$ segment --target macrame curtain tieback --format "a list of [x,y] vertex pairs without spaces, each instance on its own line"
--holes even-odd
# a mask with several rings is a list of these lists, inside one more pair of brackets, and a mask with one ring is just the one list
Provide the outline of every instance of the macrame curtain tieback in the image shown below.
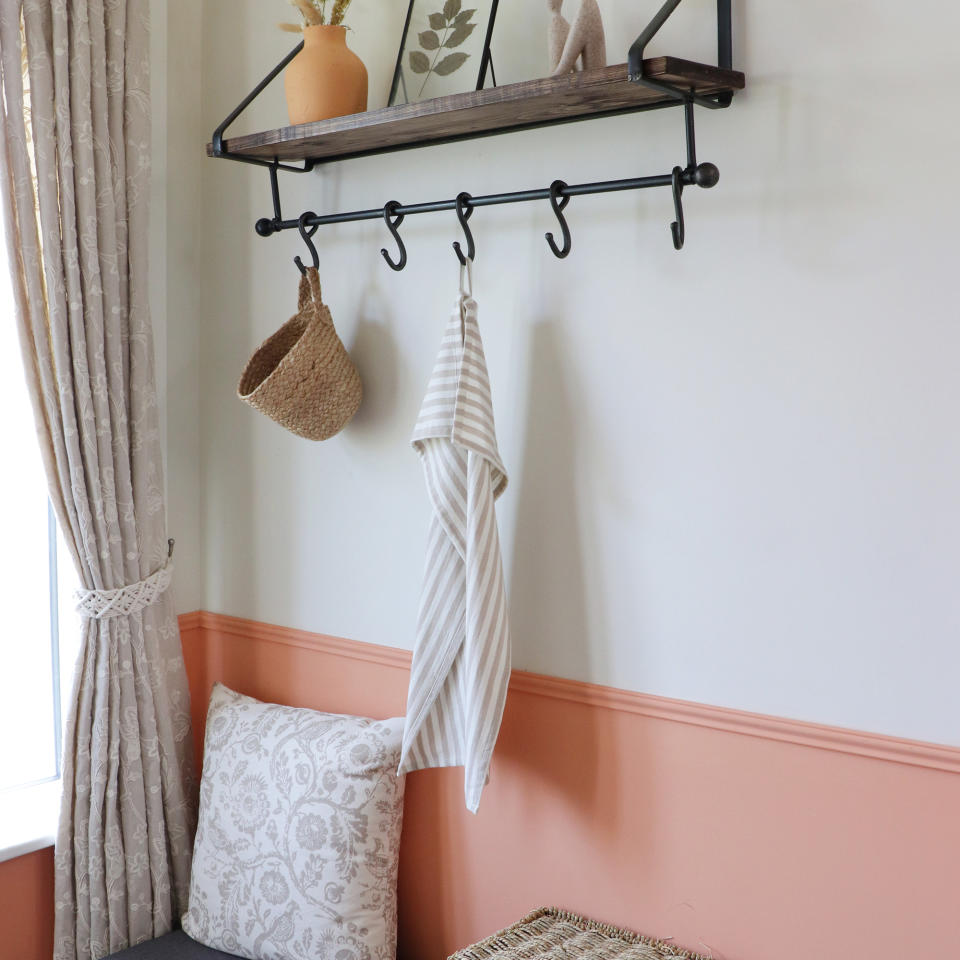
[[99,589],[75,591],[76,609],[83,617],[98,619],[132,615],[157,601],[170,585],[173,572],[172,551],[174,542],[170,541],[170,548],[167,560],[161,568],[143,580],[114,589],[107,590]]

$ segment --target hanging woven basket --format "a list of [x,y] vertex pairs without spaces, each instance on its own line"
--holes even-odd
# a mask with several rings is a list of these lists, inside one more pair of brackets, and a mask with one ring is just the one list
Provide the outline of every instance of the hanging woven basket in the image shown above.
[[335,330],[329,309],[322,301],[318,275],[316,268],[307,268],[300,282],[297,313],[259,347],[245,366],[238,387],[238,397],[296,435],[312,440],[325,440],[342,430],[357,411],[362,397],[362,386],[359,373]]

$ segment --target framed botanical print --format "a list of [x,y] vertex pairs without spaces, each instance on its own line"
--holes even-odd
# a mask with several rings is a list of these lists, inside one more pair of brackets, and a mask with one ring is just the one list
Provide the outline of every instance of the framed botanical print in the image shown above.
[[496,15],[498,0],[465,0],[476,6],[464,7],[464,0],[410,0],[402,42],[395,69],[389,104],[408,103],[483,88],[488,72],[492,74],[490,51],[490,42]]

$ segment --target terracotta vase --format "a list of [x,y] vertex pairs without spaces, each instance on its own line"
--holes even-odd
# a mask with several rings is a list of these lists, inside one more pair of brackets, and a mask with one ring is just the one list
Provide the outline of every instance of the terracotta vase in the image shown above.
[[321,25],[304,27],[304,47],[288,66],[285,73],[285,86],[288,109],[291,124],[301,124],[366,111],[368,82],[367,71],[362,60],[346,46],[346,28],[340,25]]

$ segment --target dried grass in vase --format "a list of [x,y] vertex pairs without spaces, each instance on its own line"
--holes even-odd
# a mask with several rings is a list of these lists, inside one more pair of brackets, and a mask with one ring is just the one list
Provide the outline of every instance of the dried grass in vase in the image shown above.
[[330,25],[342,25],[345,14],[352,0],[332,0],[332,7],[329,19],[327,19],[327,5],[331,0],[290,0],[291,5],[298,9],[302,17],[302,23],[278,23],[279,28],[288,32],[302,32],[305,26]]

